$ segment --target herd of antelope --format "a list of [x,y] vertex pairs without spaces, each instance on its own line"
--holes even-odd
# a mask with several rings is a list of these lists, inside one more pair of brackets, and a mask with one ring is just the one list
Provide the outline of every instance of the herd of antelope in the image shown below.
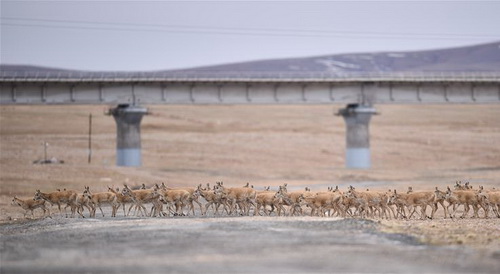
[[[174,188],[167,187],[164,183],[155,185],[148,189],[143,183],[141,188],[132,188],[126,185],[121,189],[109,187],[107,192],[94,193],[87,185],[81,193],[64,189],[46,193],[36,190],[34,198],[24,200],[14,197],[11,204],[21,206],[25,211],[25,218],[29,211],[34,218],[33,211],[38,208],[43,209],[43,216],[51,217],[50,206],[57,205],[61,216],[69,206],[72,218],[77,214],[84,218],[84,210],[88,209],[88,217],[96,217],[97,207],[104,218],[103,205],[111,206],[112,211],[111,216],[116,217],[121,206],[124,216],[129,216],[133,208],[135,216],[146,216],[155,217],[196,215],[195,204],[199,207],[201,215],[221,216],[226,215],[254,215],[300,216],[305,215],[371,218],[432,219],[440,205],[444,212],[444,218],[456,218],[455,213],[462,205],[463,212],[460,217],[465,218],[469,215],[470,207],[474,208],[472,218],[479,218],[479,210],[483,210],[483,216],[487,219],[490,209],[500,219],[500,190],[494,188],[487,190],[480,186],[476,190],[468,183],[455,182],[454,189],[439,190],[437,186],[434,191],[413,191],[412,186],[403,192],[395,190],[381,191],[359,190],[351,186],[345,191],[331,187],[321,192],[314,192],[307,188],[301,191],[288,191],[286,183],[274,191],[268,187],[258,191],[248,184],[242,187],[227,187],[221,182],[217,182],[212,188],[208,183],[204,188],[201,184],[196,187]],[[431,210],[429,217],[427,209],[429,206]],[[150,204],[150,211],[145,207]]]

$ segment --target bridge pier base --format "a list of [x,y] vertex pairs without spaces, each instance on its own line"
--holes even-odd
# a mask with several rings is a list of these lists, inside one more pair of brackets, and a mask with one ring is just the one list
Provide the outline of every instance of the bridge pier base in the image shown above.
[[116,166],[142,166],[141,149],[140,125],[143,115],[149,114],[146,108],[140,107],[134,105],[132,106],[128,104],[121,104],[116,107],[109,109],[108,114],[114,117],[117,127],[116,150]]
[[346,125],[346,167],[356,169],[369,169],[371,166],[371,157],[369,139],[369,123],[372,115],[376,114],[376,110],[372,106],[368,106],[356,104],[348,104],[347,107],[338,111],[337,115],[341,116],[344,118]]

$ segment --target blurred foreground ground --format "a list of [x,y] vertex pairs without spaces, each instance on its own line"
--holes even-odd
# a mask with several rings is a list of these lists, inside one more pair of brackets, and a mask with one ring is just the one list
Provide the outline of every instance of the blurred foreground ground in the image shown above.
[[500,252],[477,251],[465,246],[443,246],[423,245],[415,238],[404,234],[381,232],[382,225],[370,220],[306,217],[184,218],[176,219],[106,217],[97,219],[74,219],[58,218],[0,226],[2,244],[1,248],[2,268],[7,273],[198,273],[417,273],[498,273],[500,269]]

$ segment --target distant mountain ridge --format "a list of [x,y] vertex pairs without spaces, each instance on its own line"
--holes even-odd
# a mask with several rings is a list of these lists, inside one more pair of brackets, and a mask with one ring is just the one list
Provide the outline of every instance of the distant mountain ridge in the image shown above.
[[418,71],[429,72],[453,72],[462,71],[467,72],[500,71],[500,42],[496,42],[486,44],[448,49],[406,52],[355,53],[351,54],[341,54],[311,57],[256,61],[222,65],[202,67],[192,69],[178,70],[179,71],[219,72],[220,71],[243,72],[247,71],[260,72],[314,72],[337,73],[360,72],[414,72]]
[[[103,73],[123,75],[134,74],[146,76],[158,73],[166,74],[185,73],[213,73],[222,74],[226,72],[261,72],[304,73],[309,72],[335,74],[366,73],[430,72],[500,72],[500,41],[479,45],[445,49],[407,52],[387,52],[340,54],[311,57],[255,61],[209,66],[186,69],[151,71],[138,71],[134,72],[120,71],[113,72],[107,71]],[[0,66],[0,71],[9,73],[22,72],[63,73],[95,73],[91,71],[72,70],[26,65],[4,64]]]

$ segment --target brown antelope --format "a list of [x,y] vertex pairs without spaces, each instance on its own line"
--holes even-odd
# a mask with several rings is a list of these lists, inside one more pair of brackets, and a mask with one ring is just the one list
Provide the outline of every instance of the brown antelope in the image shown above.
[[221,196],[226,199],[225,204],[229,209],[229,214],[232,214],[233,210],[236,210],[236,206],[238,206],[240,210],[240,214],[249,215],[250,209],[250,205],[256,206],[255,203],[256,193],[255,189],[242,187],[229,188],[225,188],[222,182],[218,182],[215,188],[215,193]]
[[[314,193],[310,192],[310,188],[306,188],[307,194],[311,194],[304,198],[305,205],[311,208],[311,216],[313,215],[324,216],[325,211],[327,211],[329,216],[332,216],[331,210],[334,210],[334,213],[340,213],[341,211],[338,203],[342,200],[341,194],[337,186],[335,189],[332,187],[328,187],[326,191],[322,191]],[[333,197],[337,195],[339,197]]]
[[435,195],[436,209],[437,211],[438,207],[437,203],[439,203],[443,209],[444,211],[444,217],[446,220],[448,213],[448,208],[444,205],[444,201],[446,201],[446,192],[439,190],[437,186],[434,191]]
[[50,212],[49,208],[46,207],[46,202],[45,200],[41,200],[27,199],[26,200],[17,198],[15,195],[12,200],[12,205],[16,205],[19,206],[25,210],[24,214],[24,218],[27,218],[27,214],[29,210],[30,211],[33,218],[35,218],[34,214],[34,210],[40,207],[43,211],[43,213],[42,217],[45,217],[45,214],[48,210],[48,217],[50,217]]
[[273,210],[274,209],[276,203],[276,199],[282,198],[281,196],[277,197],[275,197],[275,195],[281,192],[264,191],[262,192],[258,192],[256,195],[255,203],[256,201],[256,207],[254,211],[254,216],[258,214],[261,215],[260,213],[260,209],[262,208],[265,215],[269,216],[272,211],[268,211],[266,210],[266,206],[270,206]]
[[[390,216],[391,211],[394,216],[396,212],[394,212],[392,207],[389,206],[389,199],[391,195],[391,193],[380,191],[370,191],[369,193],[376,196],[376,201],[379,201],[379,205],[376,209],[380,208],[379,214],[381,218],[386,217],[384,218],[390,219],[391,215]],[[409,189],[409,191],[414,191],[411,189]]]
[[[283,206],[284,205],[291,206],[293,203],[289,196],[287,192],[287,185],[286,183],[280,186],[279,185],[278,191],[279,195],[276,195],[274,203],[271,203],[271,209],[269,213],[270,214],[275,211],[276,205],[280,205],[280,207],[278,207],[278,215],[281,215],[281,211],[285,210]],[[256,191],[257,195],[260,193],[267,193],[274,192],[270,190],[270,186],[266,186],[263,190],[258,190]]]
[[101,207],[102,204],[107,204],[111,205],[112,209],[112,217],[116,217],[116,212],[118,209],[119,205],[116,194],[112,192],[108,192],[94,193],[91,192],[89,186],[86,186],[84,190],[83,195],[87,197],[90,201],[90,206],[91,204],[92,210],[90,216],[91,217],[95,217],[97,207],[99,208],[101,212],[103,217],[105,216],[103,211]]
[[294,216],[295,214],[302,215],[303,215],[303,212],[302,205],[305,204],[305,199],[311,196],[315,196],[315,193],[310,191],[309,187],[305,187],[305,190],[301,190],[297,191],[289,192],[286,191],[286,186],[284,187],[280,187],[279,192],[283,193],[282,194],[287,196],[290,200],[291,205],[290,206],[290,215]]
[[[346,196],[350,197],[357,198],[358,208],[365,211],[367,206],[369,210],[366,214],[370,214],[374,218],[375,210],[379,211],[379,216],[389,218],[390,216],[390,208],[388,207],[389,199],[386,192],[367,191],[363,192],[356,191],[354,187],[350,186]],[[361,201],[364,200],[365,202]]]
[[[404,193],[398,193],[395,189],[391,194],[390,198],[389,199],[389,204],[392,204],[396,206],[396,214],[395,218],[397,218],[400,216],[405,219],[408,217],[406,213],[406,208],[408,207],[412,207],[407,205],[406,199],[409,194],[408,192]],[[393,194],[397,194],[397,196],[393,196]]]
[[418,205],[421,209],[421,219],[425,219],[427,217],[426,210],[427,206],[430,206],[432,210],[430,218],[432,219],[434,218],[434,214],[437,210],[437,205],[436,200],[435,193],[426,191],[416,192],[412,192],[406,195],[398,194],[394,189],[394,193],[391,197],[391,201],[397,204],[399,203],[409,208],[414,208],[408,219],[410,219],[415,211]]
[[[299,211],[301,215],[302,213],[302,205],[305,204],[305,198],[303,194],[302,194],[294,198],[293,200],[291,197],[293,197],[290,195],[286,195],[287,199],[288,197],[289,204],[286,204],[289,206],[290,210],[290,216],[294,216],[297,214],[299,217]],[[287,201],[286,199],[285,202]]]
[[[50,192],[52,193],[44,193],[39,190],[36,190],[33,200],[44,200],[51,205],[57,204],[60,214],[62,214],[61,208],[61,204],[70,206],[72,212],[71,217],[74,217],[76,209],[76,201],[78,194],[74,191],[69,190]],[[64,208],[65,214],[67,218],[66,209]]]
[[[286,216],[286,211],[284,207],[284,205],[291,206],[289,207],[295,206],[293,202],[286,193],[283,193],[278,191],[274,196],[273,201],[273,206],[278,209],[277,210],[277,215],[281,217],[281,212],[283,212],[283,215]],[[303,201],[303,198],[299,197],[299,203]]]
[[[348,191],[343,194],[343,200],[342,200],[345,210],[346,214],[350,214],[352,216],[358,215],[362,218],[364,218],[369,217],[370,211],[370,210],[367,199],[362,195],[358,195],[358,192],[350,191]],[[350,210],[351,207],[353,207],[357,210],[353,213],[351,213]]]
[[171,188],[166,186],[163,182],[162,185],[160,187],[161,189],[166,190],[185,190],[189,192],[190,196],[188,199],[187,203],[189,206],[188,212],[191,211],[192,211],[193,215],[195,215],[194,206],[193,202],[194,203],[196,203],[199,207],[201,212],[203,212],[202,208],[202,204],[198,201],[199,196],[196,192],[195,194],[196,188],[192,187],[191,187]]
[[[256,190],[256,195],[263,193],[271,193],[275,194],[277,192],[270,190],[270,186],[266,186],[261,190]],[[269,214],[271,214],[275,209],[275,205],[272,203],[269,204],[270,208],[271,206],[271,211],[270,209]],[[283,191],[280,186],[278,192],[283,192]],[[256,208],[257,206],[257,201],[256,202]],[[264,211],[266,208],[267,207],[264,207]],[[256,214],[254,211],[254,215]],[[257,196],[256,197],[257,200]],[[286,189],[285,190],[286,192]],[[259,213],[260,215],[260,212]]]
[[159,216],[157,217],[167,216],[167,215],[163,210],[163,204],[166,203],[160,189],[156,187],[154,187],[152,192],[151,195],[151,202],[153,205],[150,212],[149,216],[154,217]]
[[78,194],[76,201],[76,212],[83,218],[85,218],[84,214],[83,216],[84,206],[89,212],[89,217],[92,213],[91,204],[91,202],[87,195],[82,194]]
[[[404,199],[392,200],[390,198],[393,194],[393,192],[389,189],[388,193],[389,197],[388,205],[391,210],[392,210],[394,218],[396,218],[396,219],[400,216],[405,219],[407,218],[406,212],[406,208],[407,206],[404,201]],[[413,192],[413,190],[412,186],[409,186],[406,193],[398,193],[402,196],[405,197],[409,194]],[[393,211],[392,206],[393,205],[397,206],[396,207],[396,212]],[[408,206],[409,211],[412,211],[412,207]],[[416,211],[413,207],[413,212],[408,213],[412,214]]]
[[[392,202],[390,198],[392,195],[393,192],[390,188],[386,193],[387,196],[389,197],[387,203],[388,208],[389,208],[393,215],[392,215],[396,220],[398,217],[399,211],[397,214],[398,207]],[[393,205],[396,206],[396,213],[394,210]]]
[[[124,184],[124,188],[122,189],[122,193],[124,196],[128,196],[133,200],[135,207],[135,213],[133,214],[137,215],[137,211],[139,211],[139,214],[143,213],[143,216],[148,216],[145,206],[142,204],[147,203],[151,203],[155,197],[155,196],[152,189],[143,189],[133,190],[128,187],[128,185]],[[130,211],[132,207],[130,207],[127,213],[127,217],[130,213]]]
[[185,205],[191,204],[193,195],[188,190],[184,189],[166,189],[158,188],[157,190],[161,196],[161,201],[169,205],[169,210],[171,205],[175,205],[175,211],[174,215],[184,216],[184,211],[183,209]]
[[198,195],[204,198],[207,202],[205,205],[205,211],[204,213],[202,209],[200,214],[205,215],[206,215],[209,207],[212,206],[215,208],[214,213],[217,217],[219,208],[223,203],[220,198],[221,198],[220,195],[214,194],[214,190],[210,190],[210,187],[207,183],[207,188],[203,189],[200,184],[197,189],[196,191],[197,195]]
[[[500,217],[500,191],[496,190],[489,191],[485,191],[482,186],[481,186],[478,192],[478,198],[480,202],[485,210],[490,208],[490,206],[492,210],[499,219]],[[485,216],[486,218],[488,214],[486,210]]]
[[[467,216],[471,205],[474,211],[473,217],[479,217],[478,213],[480,205],[485,211],[485,217],[486,215],[487,209],[483,207],[479,200],[478,195],[475,191],[469,190],[458,190],[452,191],[448,186],[446,193],[446,199],[450,205],[464,205],[464,211],[461,218],[465,218]],[[454,218],[457,207],[454,206],[453,211],[450,215],[450,217]]]
[[[316,195],[305,198],[306,203],[311,209],[311,216],[315,215],[315,212],[319,216],[325,216],[325,211],[328,210],[329,212],[332,208],[336,212],[341,212],[339,203],[341,202],[342,198],[342,194],[335,192],[330,191],[326,192],[315,193]],[[330,211],[329,216],[331,216]]]
[[108,186],[108,191],[113,193],[115,194],[117,198],[118,208],[119,208],[121,204],[123,211],[125,217],[126,215],[126,211],[125,206],[126,204],[130,204],[129,211],[134,205],[134,203],[131,197],[130,196],[126,196],[121,193],[117,187],[117,189],[113,189],[113,188]]

